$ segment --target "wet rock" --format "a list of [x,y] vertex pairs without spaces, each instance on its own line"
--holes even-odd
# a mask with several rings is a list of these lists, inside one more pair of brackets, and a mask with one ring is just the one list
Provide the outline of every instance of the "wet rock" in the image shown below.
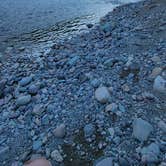
[[99,102],[103,104],[108,102],[110,98],[110,93],[107,87],[99,87],[95,92],[95,97]]
[[110,157],[108,157],[98,162],[95,166],[113,166],[112,158]]
[[56,127],[56,128],[53,132],[55,136],[55,137],[59,138],[63,138],[65,136],[66,130],[66,126],[63,124],[60,125]]
[[51,152],[51,158],[56,161],[58,162],[62,162],[63,161],[63,157],[62,156],[58,150],[53,150],[55,151]]
[[116,113],[118,110],[118,105],[116,103],[112,103],[112,104],[107,105],[105,109],[106,112],[111,112]]
[[154,81],[153,87],[154,91],[158,92],[162,94],[166,94],[166,80],[160,76],[157,76]]
[[153,130],[153,129],[152,125],[148,122],[144,120],[140,119],[142,118],[138,118],[134,120],[133,125],[133,136],[140,141],[146,141],[148,138],[150,134]]
[[32,77],[30,75],[29,77],[25,77],[21,79],[19,83],[21,87],[22,86],[25,86],[29,84],[32,80]]
[[95,129],[94,125],[92,124],[87,124],[84,128],[84,134],[85,138],[91,137],[94,133]]
[[16,99],[16,105],[19,106],[28,105],[26,104],[30,103],[31,99],[31,96],[30,95],[27,95],[23,96],[18,97],[17,101]]

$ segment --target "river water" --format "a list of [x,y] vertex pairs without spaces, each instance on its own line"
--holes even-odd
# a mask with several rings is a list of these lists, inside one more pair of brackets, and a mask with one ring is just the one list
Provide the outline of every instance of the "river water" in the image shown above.
[[[114,7],[123,3],[134,2],[139,0],[0,0],[0,43],[15,36],[17,37],[24,36],[24,40],[32,39],[40,40],[47,36],[47,40],[59,34],[64,34],[69,31],[68,28],[77,28],[87,23],[93,23],[98,21],[101,16],[103,16],[114,8]],[[27,34],[33,32],[29,37]],[[21,35],[25,33],[27,35]]]

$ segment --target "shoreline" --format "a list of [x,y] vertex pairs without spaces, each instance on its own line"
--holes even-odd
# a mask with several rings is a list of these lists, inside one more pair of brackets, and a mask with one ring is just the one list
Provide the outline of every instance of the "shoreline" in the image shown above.
[[[166,70],[166,58],[165,54],[166,50],[166,10],[165,12],[166,2],[163,0],[149,0],[125,5],[116,8],[105,16],[101,18],[99,23],[86,32],[63,39],[53,44],[50,51],[46,53],[43,52],[30,55],[23,53],[18,57],[17,51],[7,58],[7,62],[0,64],[0,129],[2,146],[0,146],[0,160],[2,165],[9,166],[14,163],[18,166],[31,158],[36,158],[43,155],[55,165],[75,166],[79,165],[90,166],[98,166],[102,165],[117,166],[132,165],[137,166],[149,164],[164,166],[166,162],[164,154],[166,141],[164,135],[166,131],[166,116],[165,112],[166,108],[165,96]],[[19,50],[24,52],[24,48]]]

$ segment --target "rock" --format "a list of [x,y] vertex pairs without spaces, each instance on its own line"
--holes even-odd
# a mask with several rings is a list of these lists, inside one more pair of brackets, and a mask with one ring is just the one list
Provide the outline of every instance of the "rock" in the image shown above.
[[120,157],[119,160],[120,166],[131,166],[131,165],[127,159]]
[[159,156],[160,152],[160,150],[159,146],[155,143],[151,143],[149,146],[142,148],[141,153],[143,155],[152,153],[157,156]]
[[25,77],[20,80],[19,82],[20,86],[25,86],[29,84],[32,80],[32,77],[30,75],[29,77]]
[[32,111],[33,114],[36,115],[41,115],[44,111],[44,109],[42,105],[38,104],[36,105],[35,105]]
[[64,137],[66,132],[66,128],[64,124],[60,124],[62,125],[57,126],[55,130],[53,132],[55,136],[55,137],[59,138],[63,138]]
[[165,133],[166,133],[166,123],[163,121],[159,121],[158,123],[158,127]]
[[108,131],[112,139],[114,137],[115,133],[115,132],[114,128],[108,128]]
[[161,77],[162,76],[157,76],[154,81],[153,88],[153,90],[162,94],[166,94],[166,80]]
[[32,85],[28,88],[28,92],[33,95],[36,95],[38,91],[38,87],[36,85]]
[[114,113],[118,111],[118,105],[116,103],[112,103],[112,104],[107,105],[105,109],[106,112],[113,112]]
[[40,149],[42,145],[42,141],[41,140],[37,140],[33,142],[33,150],[35,150],[35,151]]
[[91,137],[94,133],[95,132],[95,128],[93,124],[87,124],[84,128],[84,134],[85,138]]
[[162,72],[162,68],[161,67],[157,67],[153,69],[151,74],[150,75],[151,78],[155,78],[156,77]]
[[5,59],[3,54],[1,52],[0,54],[0,63],[4,62]]
[[146,164],[157,163],[158,162],[158,158],[155,154],[151,153],[147,153],[149,154],[144,154],[141,159],[142,163]]
[[30,95],[27,95],[23,96],[18,97],[17,101],[16,99],[16,105],[19,106],[28,105],[26,104],[30,103],[31,99],[31,96]]
[[3,97],[4,93],[4,92],[6,81],[5,79],[4,79],[0,81],[0,98]]
[[24,48],[23,46],[17,49],[21,52],[25,50],[25,47]]
[[24,166],[52,166],[51,163],[47,160],[43,158],[38,159],[32,160],[31,160],[24,164]]
[[95,92],[95,97],[99,102],[103,104],[108,102],[110,98],[110,93],[107,87],[99,87]]
[[79,61],[80,57],[79,56],[75,56],[69,60],[68,63],[70,66],[73,66]]
[[108,157],[98,162],[95,166],[113,166],[112,158],[110,157]]
[[100,84],[100,80],[96,79],[94,79],[91,81],[91,85],[95,88],[97,88]]
[[138,118],[134,120],[133,125],[133,136],[140,141],[146,141],[148,138],[150,134],[153,130],[153,128],[151,124],[146,121],[141,119],[142,118]]
[[56,161],[58,162],[62,162],[63,161],[63,157],[62,156],[58,150],[53,150],[55,151],[51,152],[51,158]]

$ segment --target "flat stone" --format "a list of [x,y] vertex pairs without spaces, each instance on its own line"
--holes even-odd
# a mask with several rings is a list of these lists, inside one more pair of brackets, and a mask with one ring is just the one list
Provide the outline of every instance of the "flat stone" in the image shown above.
[[106,87],[99,87],[95,92],[95,97],[99,102],[103,104],[108,102],[110,98],[110,94],[108,88]]
[[32,85],[28,88],[28,92],[33,95],[37,94],[38,91],[38,87],[36,85]]
[[138,118],[134,120],[133,125],[133,136],[140,141],[146,141],[148,138],[150,134],[153,130],[153,129],[152,125],[148,122],[144,120],[140,119],[142,118]]
[[159,146],[155,143],[151,143],[149,146],[142,148],[141,153],[143,155],[147,154],[152,153],[157,156],[159,156],[160,152],[160,150]]
[[98,162],[95,166],[113,166],[112,158],[110,157],[108,157]]
[[17,101],[16,99],[16,105],[19,106],[28,105],[26,104],[30,103],[31,99],[31,96],[30,95],[27,95],[23,96],[18,97]]
[[33,144],[33,150],[39,150],[40,149],[42,145],[42,141],[40,140],[36,140],[38,141],[34,141]]

